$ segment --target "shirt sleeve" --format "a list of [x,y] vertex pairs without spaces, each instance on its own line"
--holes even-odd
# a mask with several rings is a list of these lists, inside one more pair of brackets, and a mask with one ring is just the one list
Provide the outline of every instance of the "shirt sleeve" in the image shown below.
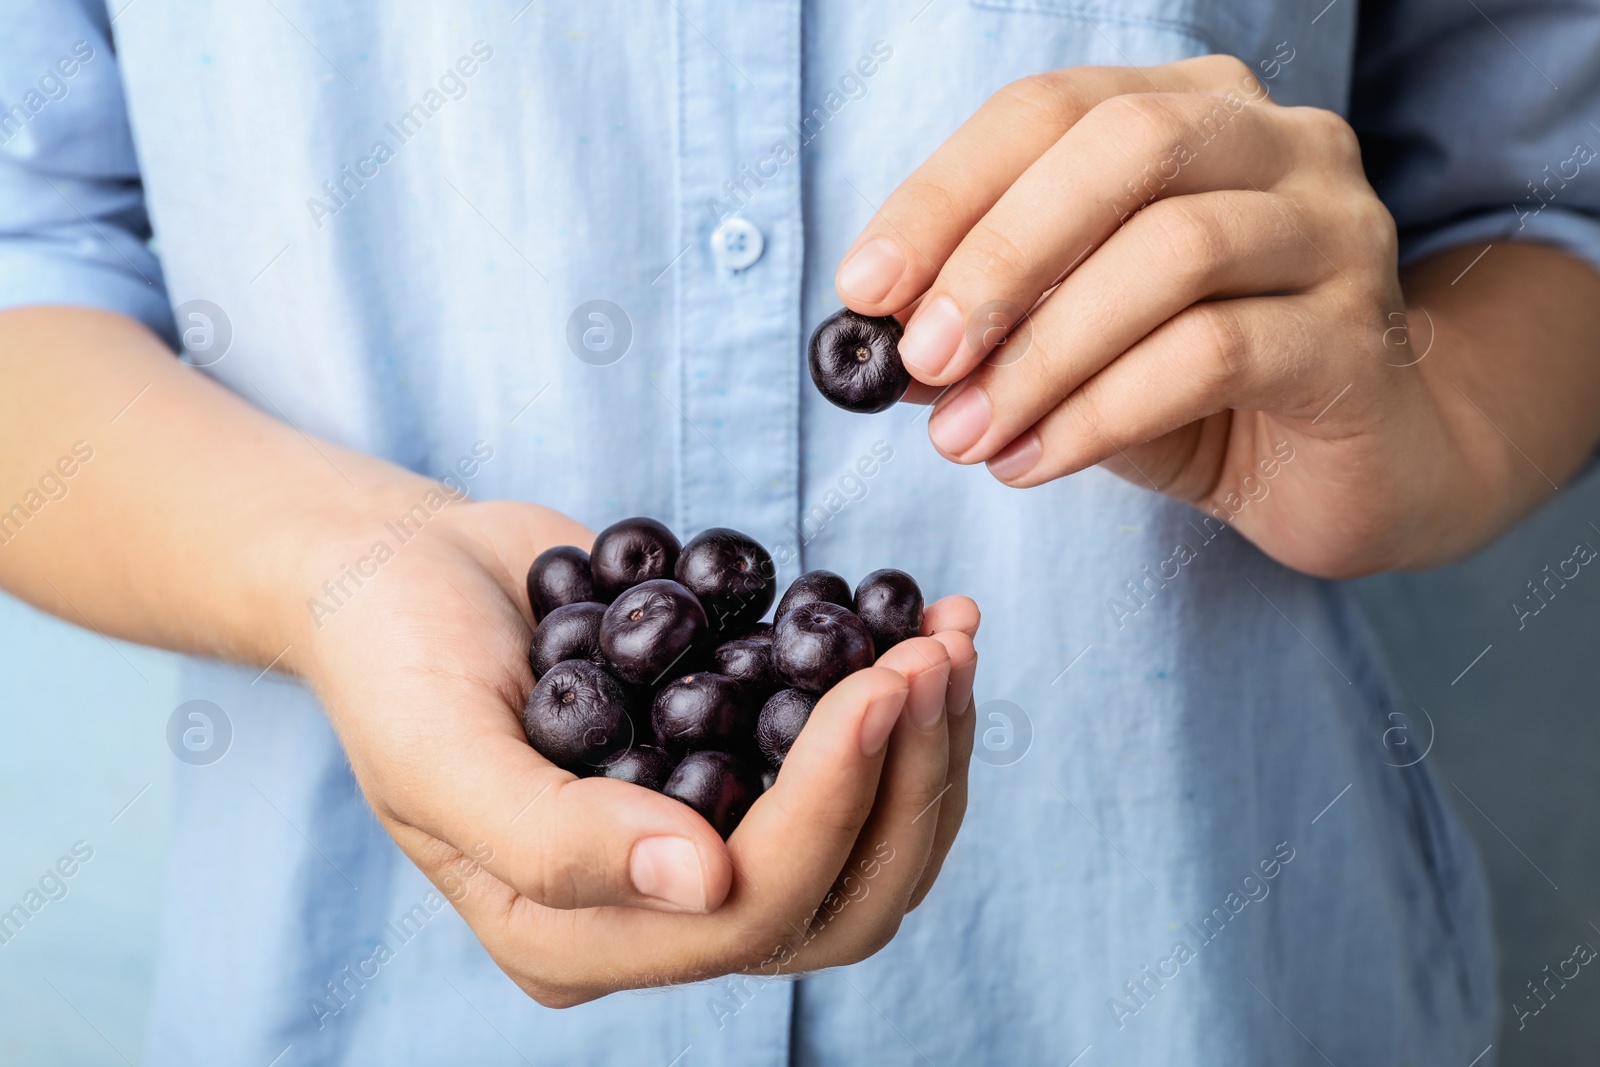
[[1524,239],[1557,246],[1600,269],[1600,72],[1600,0],[1363,0],[1349,120],[1361,138],[1369,178],[1398,223],[1402,264],[1453,246]]
[[21,0],[9,4],[0,38],[0,308],[40,304],[68,304],[113,310],[140,320],[171,341],[174,332],[159,260],[151,245],[151,230],[105,5],[88,0]]

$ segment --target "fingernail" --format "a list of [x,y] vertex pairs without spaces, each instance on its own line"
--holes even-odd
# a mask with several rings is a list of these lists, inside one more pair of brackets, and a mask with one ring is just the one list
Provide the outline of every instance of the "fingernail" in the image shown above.
[[673,836],[654,836],[641,839],[634,846],[630,860],[630,877],[635,889],[642,895],[666,902],[688,911],[705,911],[706,895],[702,870],[697,849],[689,839]]
[[954,457],[964,453],[980,440],[991,424],[992,418],[990,403],[981,389],[968,384],[942,405],[938,406],[930,419],[929,434],[935,445],[947,455]]
[[940,296],[917,309],[897,347],[903,361],[917,377],[926,380],[936,377],[955,355],[963,335],[963,324],[960,312],[953,300],[946,296]]
[[992,475],[999,480],[1008,481],[1025,474],[1035,466],[1042,454],[1041,441],[1036,433],[1030,431],[1023,436],[1012,442],[989,460],[987,465]]
[[861,731],[861,747],[863,755],[868,758],[874,758],[884,751],[891,733],[898,720],[908,694],[903,690],[877,697],[870,705],[863,719]]
[[869,241],[844,261],[836,277],[836,286],[841,296],[864,303],[875,303],[884,299],[904,274],[905,261],[897,245],[889,239],[880,237]]

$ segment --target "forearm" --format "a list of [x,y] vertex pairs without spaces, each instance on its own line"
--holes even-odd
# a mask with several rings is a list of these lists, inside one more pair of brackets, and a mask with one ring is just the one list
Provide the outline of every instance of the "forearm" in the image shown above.
[[180,361],[144,327],[122,316],[79,308],[41,307],[0,312],[0,587],[72,622],[138,642],[265,666],[310,625],[306,606],[318,548],[376,525],[373,518],[403,500],[408,504],[431,483],[397,467],[302,434],[267,415]]
[[1600,273],[1562,252],[1542,245],[1500,242],[1474,264],[1481,246],[1455,248],[1419,263],[1403,275],[1411,340],[1408,348],[1387,347],[1383,356],[1397,366],[1421,358],[1415,367],[1395,372],[1420,374],[1442,415],[1448,457],[1395,457],[1415,468],[1419,494],[1435,486],[1453,485],[1451,499],[1437,493],[1423,544],[1416,545],[1415,566],[1442,563],[1486,544],[1534,508],[1580,467],[1600,441]]

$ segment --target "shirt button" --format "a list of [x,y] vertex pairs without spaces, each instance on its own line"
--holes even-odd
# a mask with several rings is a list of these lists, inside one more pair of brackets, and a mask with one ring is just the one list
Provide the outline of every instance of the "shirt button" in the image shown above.
[[710,240],[713,257],[719,266],[731,271],[740,271],[754,264],[762,255],[764,248],[764,237],[760,229],[748,220],[740,217],[733,217],[724,221],[713,230]]

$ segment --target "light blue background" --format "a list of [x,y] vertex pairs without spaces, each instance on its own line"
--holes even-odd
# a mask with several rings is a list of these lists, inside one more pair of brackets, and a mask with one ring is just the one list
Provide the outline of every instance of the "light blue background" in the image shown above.
[[[1600,783],[1591,772],[1600,743],[1600,573],[1587,568],[1520,632],[1510,605],[1544,566],[1569,557],[1576,540],[1600,541],[1600,478],[1591,477],[1565,494],[1501,542],[1462,565],[1422,575],[1387,576],[1362,583],[1362,598],[1408,696],[1429,711],[1437,731],[1433,759],[1444,791],[1479,841],[1496,893],[1507,1028],[1495,1050],[1505,1065],[1569,1063],[1600,1041],[1600,972],[1584,971],[1520,1032],[1510,1004],[1548,963],[1553,969],[1581,939],[1600,943],[1600,902],[1594,889],[1600,869]],[[10,908],[76,840],[89,842],[95,854],[69,882],[66,898],[49,903],[0,954],[0,1064],[111,1065],[140,1060],[156,932],[154,926],[171,801],[170,776],[175,762],[164,741],[167,719],[179,701],[173,656],[109,641],[0,597],[0,910]],[[1461,672],[1487,645],[1490,650],[1462,676]],[[226,757],[211,771],[228,774]]]

